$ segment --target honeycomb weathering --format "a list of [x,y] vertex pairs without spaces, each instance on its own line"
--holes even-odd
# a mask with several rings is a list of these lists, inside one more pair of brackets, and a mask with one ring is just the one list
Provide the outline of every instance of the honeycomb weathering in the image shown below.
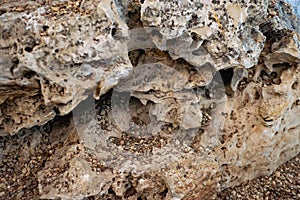
[[224,1],[186,0],[128,0],[122,1],[104,0],[20,2],[9,0],[0,4],[0,135],[4,136],[18,134],[35,126],[50,125],[55,117],[68,118],[70,123],[62,122],[63,129],[54,127],[49,140],[56,148],[37,175],[39,192],[42,198],[82,199],[86,197],[124,199],[208,199],[216,192],[262,175],[271,173],[280,165],[300,152],[299,140],[300,86],[299,80],[300,56],[300,21],[293,13],[292,7],[284,1],[260,0],[228,0]]

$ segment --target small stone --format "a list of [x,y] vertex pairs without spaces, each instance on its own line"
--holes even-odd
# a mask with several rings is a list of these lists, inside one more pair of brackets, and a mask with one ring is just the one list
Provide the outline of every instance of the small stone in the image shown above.
[[5,190],[6,188],[6,184],[4,183],[0,183],[0,189],[1,189]]

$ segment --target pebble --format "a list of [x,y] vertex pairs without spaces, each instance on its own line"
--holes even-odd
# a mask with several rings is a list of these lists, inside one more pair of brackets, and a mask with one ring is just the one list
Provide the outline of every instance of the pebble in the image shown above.
[[0,183],[0,189],[6,189],[6,187],[5,183]]
[[218,197],[213,199],[220,200],[243,199],[262,199],[266,200],[275,199],[300,199],[300,188],[299,184],[300,176],[300,162],[299,164],[300,157],[299,153],[297,156],[286,163],[282,165],[272,174],[270,176],[260,177],[250,181],[243,185],[232,188],[225,189],[216,195]]

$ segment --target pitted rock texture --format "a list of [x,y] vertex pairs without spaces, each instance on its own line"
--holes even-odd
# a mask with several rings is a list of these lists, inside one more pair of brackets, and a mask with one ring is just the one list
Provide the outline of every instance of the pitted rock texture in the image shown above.
[[[46,1],[42,2],[30,1],[21,2],[11,1],[1,4],[0,29],[1,52],[0,56],[1,64],[1,95],[1,107],[2,119],[0,125],[0,131],[11,134],[15,133],[22,128],[41,124],[53,118],[56,113],[67,114],[80,102],[85,99],[90,91],[94,91],[94,97],[98,98],[116,84],[121,77],[127,76],[132,67],[127,54],[126,38],[128,34],[127,26],[118,14],[117,8],[113,1],[90,1]],[[24,103],[18,103],[19,98],[24,98]],[[32,94],[25,92],[33,90]]]
[[[2,73],[0,79],[0,133],[19,134],[29,131],[37,132],[32,143],[35,152],[40,141],[35,138],[45,133],[36,127],[19,131],[20,129],[43,124],[57,116],[56,123],[47,141],[50,150],[35,176],[35,185],[38,184],[38,192],[41,198],[82,199],[86,198],[103,199],[211,199],[216,192],[262,175],[269,174],[281,164],[299,153],[300,97],[299,75],[300,61],[300,21],[292,12],[291,6],[282,0],[260,0],[220,1],[184,0],[180,1],[150,0],[140,1],[85,0],[81,1],[22,2],[8,1],[1,5],[0,20],[1,42],[0,60]],[[2,143],[0,157],[9,155],[9,145]],[[57,118],[61,119],[63,128],[60,130]],[[73,116],[57,117],[72,112]],[[54,125],[51,120],[45,126]],[[13,196],[8,192],[7,197]]]
[[181,57],[196,66],[201,66],[207,62],[213,65],[218,69],[222,69],[241,65],[246,68],[250,68],[257,63],[258,57],[264,45],[265,38],[259,30],[259,24],[266,20],[268,1],[253,1],[249,0],[243,1],[192,1],[188,0],[180,1],[157,1],[147,0],[142,4],[141,11],[141,19],[145,27],[157,27],[156,31],[150,30],[153,40],[157,47],[163,50],[167,50],[174,59]]

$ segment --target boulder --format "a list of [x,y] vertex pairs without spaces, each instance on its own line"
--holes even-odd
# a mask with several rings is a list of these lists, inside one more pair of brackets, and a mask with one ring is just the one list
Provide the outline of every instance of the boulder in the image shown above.
[[232,187],[259,176],[271,174],[276,168],[299,153],[300,100],[300,21],[293,13],[292,7],[284,1],[258,0],[228,1],[180,0],[131,0],[123,1],[101,0],[86,0],[69,2],[57,1],[41,4],[32,1],[20,2],[9,1],[1,6],[0,25],[1,37],[0,60],[2,73],[0,79],[0,134],[16,134],[21,129],[43,124],[52,119],[72,112],[72,116],[68,116],[71,122],[62,130],[53,128],[51,144],[57,148],[38,173],[39,191],[42,198],[82,199],[92,197],[103,199],[211,199],[213,194],[226,188]]

